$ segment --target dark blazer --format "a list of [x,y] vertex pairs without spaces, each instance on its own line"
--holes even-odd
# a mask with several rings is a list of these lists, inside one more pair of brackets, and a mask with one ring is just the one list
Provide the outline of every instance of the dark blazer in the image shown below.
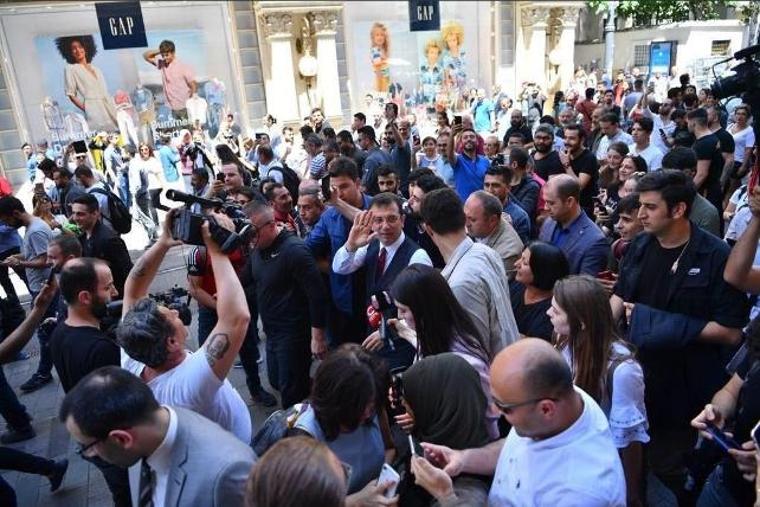
[[83,257],[94,257],[106,261],[109,265],[114,280],[114,284],[119,294],[119,300],[123,297],[125,281],[133,265],[128,251],[126,245],[119,235],[108,225],[100,221],[95,226],[89,239],[86,235],[79,236],[83,251]]
[[[604,234],[588,216],[582,211],[580,216],[569,226],[570,234],[560,248],[564,253],[568,260],[571,274],[587,274],[594,276],[605,270],[610,252],[610,247]],[[559,226],[555,220],[547,218],[544,222],[538,239],[552,244],[552,237]]]

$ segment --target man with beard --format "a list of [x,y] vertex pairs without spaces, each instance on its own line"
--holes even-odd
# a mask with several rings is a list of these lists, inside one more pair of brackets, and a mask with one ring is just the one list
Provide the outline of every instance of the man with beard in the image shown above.
[[[60,292],[67,305],[68,317],[57,326],[50,339],[50,346],[53,363],[65,393],[69,392],[79,381],[93,371],[103,366],[113,365],[118,366],[120,361],[120,350],[117,344],[106,336],[100,329],[100,322],[106,313],[106,306],[117,294],[112,274],[107,264],[103,260],[92,258],[75,258],[65,263],[60,274]],[[103,474],[113,497],[114,504],[118,507],[131,505],[127,471],[96,458],[85,458],[97,466]]]
[[541,124],[537,128],[533,138],[535,150],[532,154],[534,168],[534,172],[545,181],[551,176],[565,173],[564,169],[558,153],[553,147],[555,134],[551,125],[547,124]]
[[516,132],[522,134],[525,139],[527,148],[532,147],[533,139],[530,127],[526,124],[525,119],[522,113],[518,108],[512,111],[510,118],[510,126],[507,130],[504,136],[503,141],[504,145],[508,144],[509,137]]
[[[466,200],[472,192],[479,190],[483,188],[485,174],[490,165],[489,159],[477,153],[477,133],[471,129],[466,129],[461,125],[455,124],[452,128],[452,136],[450,136],[447,148],[447,157],[453,169],[456,191],[462,201]],[[457,154],[454,149],[454,141],[457,136],[462,141],[463,150],[461,154]]]

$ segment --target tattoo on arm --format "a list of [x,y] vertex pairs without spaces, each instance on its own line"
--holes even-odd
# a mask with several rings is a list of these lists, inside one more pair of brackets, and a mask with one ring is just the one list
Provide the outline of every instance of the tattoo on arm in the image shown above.
[[209,339],[206,346],[206,357],[211,367],[226,354],[230,347],[229,335],[225,333],[217,333],[212,336]]
[[145,276],[146,272],[146,268],[145,264],[146,264],[145,256],[141,256],[137,261],[133,268],[129,273],[129,277],[134,278],[140,278]]

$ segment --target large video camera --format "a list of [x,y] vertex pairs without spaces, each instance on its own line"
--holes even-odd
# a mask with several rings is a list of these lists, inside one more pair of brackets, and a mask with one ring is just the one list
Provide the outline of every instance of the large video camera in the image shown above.
[[[185,203],[186,207],[175,216],[172,226],[172,237],[186,244],[197,245],[204,245],[200,228],[204,222],[208,220],[211,237],[220,247],[223,252],[227,254],[248,243],[250,236],[253,231],[252,226],[239,205],[216,199],[208,199],[169,189],[166,193],[167,198],[174,201]],[[221,211],[229,217],[235,226],[235,231],[230,231],[217,223],[213,216],[192,212],[189,207],[194,204],[198,204],[204,211],[208,210]]]
[[[730,58],[715,63],[712,68],[715,79],[711,87],[712,95],[719,99],[723,99],[733,96],[740,97],[744,103],[748,104],[752,109],[753,114],[757,115],[757,111],[760,111],[760,44],[745,48],[737,52]],[[730,69],[729,73],[719,77],[715,76],[715,67],[734,59],[743,61]],[[760,122],[755,121],[753,126],[756,138],[760,140]]]
[[[159,304],[171,310],[176,310],[180,319],[186,327],[192,323],[192,314],[189,307],[191,297],[187,290],[177,286],[175,286],[165,291],[155,294],[149,294],[148,297]],[[107,305],[107,319],[103,320],[114,321],[114,325],[118,324],[122,314],[123,304],[122,300],[113,301]]]

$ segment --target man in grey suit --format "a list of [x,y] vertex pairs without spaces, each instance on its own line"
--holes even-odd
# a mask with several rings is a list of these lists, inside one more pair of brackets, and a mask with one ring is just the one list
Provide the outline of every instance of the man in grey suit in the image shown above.
[[555,245],[564,252],[569,262],[571,274],[586,274],[595,276],[605,269],[610,252],[610,247],[604,234],[586,214],[580,206],[580,181],[574,176],[565,174],[552,177],[543,187],[545,204],[550,216],[545,220],[538,239]]
[[190,410],[159,405],[149,387],[136,376],[116,366],[108,366],[96,370],[81,380],[65,397],[60,410],[60,418],[73,438],[79,443],[78,454],[86,456],[97,456],[110,463],[129,469],[129,474],[133,507],[211,506],[230,507],[243,506],[246,479],[256,460],[254,452],[237,438],[213,422]]

